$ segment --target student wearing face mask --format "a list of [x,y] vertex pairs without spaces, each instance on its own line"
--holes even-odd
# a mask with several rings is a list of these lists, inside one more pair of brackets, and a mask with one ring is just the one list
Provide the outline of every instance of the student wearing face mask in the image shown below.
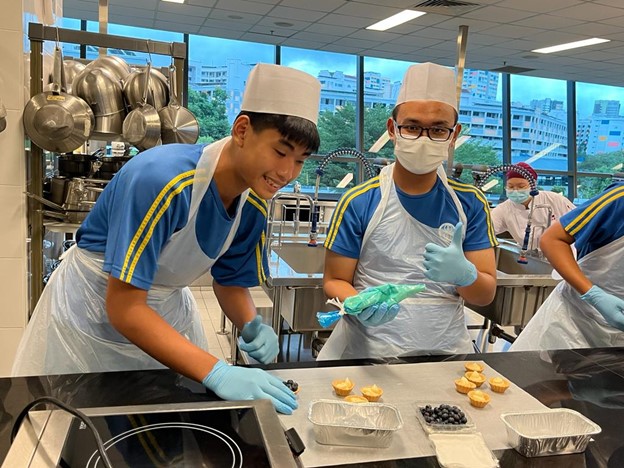
[[[530,183],[519,173],[513,170],[506,173],[506,194],[508,199],[495,207],[491,212],[494,229],[497,235],[507,231],[519,245],[523,244],[531,203],[534,198],[534,207],[547,206],[551,208],[550,221],[548,220],[549,212],[546,208],[534,208],[531,223],[531,235],[528,250],[539,249],[539,240],[547,227],[566,213],[574,209],[575,205],[559,193],[548,191],[539,191],[538,195],[533,198],[530,194]],[[516,165],[525,169],[531,174],[533,178],[537,180],[537,173],[529,164],[521,162]]]
[[324,278],[324,291],[328,297],[344,299],[368,288],[386,283],[425,284],[426,290],[418,296],[404,300],[398,305],[376,304],[354,316],[343,316],[320,352],[318,359],[374,358],[426,354],[471,353],[473,348],[465,323],[462,298],[474,304],[486,305],[492,301],[496,288],[494,247],[496,243],[487,202],[482,192],[470,185],[447,179],[442,166],[461,129],[457,121],[456,82],[453,70],[434,64],[426,63],[411,66],[406,73],[392,116],[386,125],[394,145],[395,163],[384,168],[379,175],[346,192],[339,202],[333,216],[325,243],[326,251]]

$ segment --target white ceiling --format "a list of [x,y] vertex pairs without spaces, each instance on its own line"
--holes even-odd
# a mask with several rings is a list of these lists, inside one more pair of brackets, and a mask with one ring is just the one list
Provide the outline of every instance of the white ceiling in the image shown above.
[[[425,0],[188,0],[183,5],[154,0],[109,0],[109,22],[113,23],[202,35],[417,62],[432,61],[452,67],[456,62],[458,29],[461,24],[469,26],[466,60],[466,68],[490,70],[506,66],[533,68],[526,75],[573,80],[624,86],[624,0],[453,0],[460,2],[468,1],[479,6],[469,8],[437,8],[443,13],[430,13],[385,32],[369,31],[364,27],[407,8],[414,8]],[[98,0],[64,0],[64,16],[98,21]],[[548,55],[531,53],[534,49],[592,37],[611,39],[608,43]]]

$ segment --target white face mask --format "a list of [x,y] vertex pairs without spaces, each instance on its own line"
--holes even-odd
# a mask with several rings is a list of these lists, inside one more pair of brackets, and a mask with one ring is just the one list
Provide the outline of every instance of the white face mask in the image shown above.
[[405,139],[398,135],[397,131],[394,153],[397,159],[405,169],[414,174],[427,174],[436,170],[448,157],[451,140],[445,141],[433,141],[424,135],[415,140],[411,140]]

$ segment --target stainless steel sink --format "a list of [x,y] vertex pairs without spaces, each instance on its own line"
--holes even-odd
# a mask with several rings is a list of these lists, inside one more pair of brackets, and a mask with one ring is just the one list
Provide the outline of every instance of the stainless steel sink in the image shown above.
[[477,306],[466,303],[466,306],[497,324],[504,326],[525,326],[554,288],[560,281],[552,277],[553,268],[547,261],[534,257],[527,257],[527,264],[517,263],[520,253],[518,248],[506,245],[502,245],[496,248],[497,270],[497,286],[495,298],[492,303],[486,306]]
[[293,331],[298,332],[307,332],[323,330],[316,318],[316,313],[320,311],[328,311],[336,308],[326,305],[326,298],[322,288],[325,248],[321,245],[314,247],[308,246],[306,242],[284,242],[271,247],[269,262],[270,273],[265,286],[273,301],[273,319],[274,329],[279,329],[278,317],[283,317]]
[[280,258],[288,264],[293,271],[302,274],[322,274],[324,266],[325,250],[324,246],[320,245],[315,247],[311,247],[304,243],[283,243],[283,244],[273,247],[272,251]]
[[[326,299],[322,286],[325,251],[324,246],[310,247],[305,243],[283,243],[272,248],[270,258],[270,274],[268,284],[274,303],[274,316],[281,315],[294,331],[311,331],[322,330],[316,319],[316,312],[334,308],[325,304]],[[502,326],[525,326],[554,288],[560,282],[551,276],[553,268],[547,261],[534,257],[527,257],[527,264],[517,263],[520,252],[518,248],[504,244],[496,248],[497,270],[497,287],[495,297],[492,303],[486,306],[465,305],[493,322]]]

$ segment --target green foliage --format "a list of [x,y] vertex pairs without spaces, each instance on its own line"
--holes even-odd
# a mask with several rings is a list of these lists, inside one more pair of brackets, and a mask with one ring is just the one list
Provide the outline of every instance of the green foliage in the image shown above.
[[189,90],[188,108],[194,114],[198,121],[200,132],[200,137],[198,141],[201,143],[209,143],[220,139],[230,134],[230,125],[227,119],[226,106],[225,104],[227,97],[225,90],[216,87],[211,98],[205,93]]
[[[355,140],[356,132],[355,123],[356,117],[355,106],[351,103],[347,103],[344,107],[337,108],[335,112],[324,111],[320,114],[318,125],[321,142],[319,154],[327,154],[339,148],[355,148]],[[386,122],[393,108],[376,103],[372,108],[366,108],[364,114],[364,149],[370,148],[386,129]],[[357,167],[355,163],[339,163],[333,162],[328,165],[321,180],[321,186],[335,187],[344,177],[348,172],[355,172]],[[298,180],[305,185],[313,185],[316,178],[317,161],[309,161],[304,167]],[[376,154],[364,152],[367,157],[372,159],[377,157],[394,159],[392,145],[389,143]],[[354,178],[347,187],[354,186],[357,182]]]
[[[471,138],[454,151],[454,164],[458,163],[475,165],[480,164],[490,166],[495,166],[501,164],[501,159],[497,152],[493,147],[482,140],[475,138]],[[474,180],[470,169],[464,169],[459,179],[466,183],[474,184]],[[488,191],[488,193],[494,193],[498,194],[502,193],[503,188],[502,181],[502,176],[497,175],[500,183]]]
[[321,140],[321,145],[319,149],[319,154],[326,154],[338,148],[344,147],[355,148],[355,108],[351,103],[347,103],[344,107],[337,108],[336,112],[324,111],[319,115],[318,127]]
[[[587,155],[581,163],[580,161],[576,169],[580,172],[592,172],[613,173],[616,166],[624,162],[624,156],[622,151],[617,151],[613,152],[592,155]],[[578,197],[584,199],[590,198],[604,191],[612,182],[610,178],[583,177],[579,179]]]
[[567,188],[563,186],[553,186],[551,190],[553,192],[561,194],[564,196],[567,196]]

